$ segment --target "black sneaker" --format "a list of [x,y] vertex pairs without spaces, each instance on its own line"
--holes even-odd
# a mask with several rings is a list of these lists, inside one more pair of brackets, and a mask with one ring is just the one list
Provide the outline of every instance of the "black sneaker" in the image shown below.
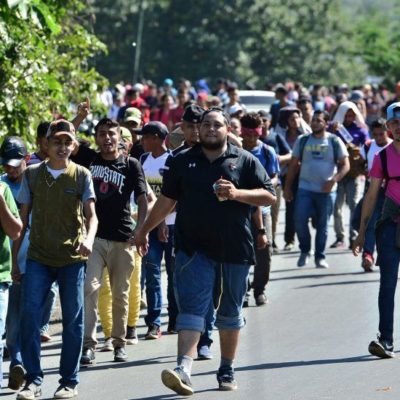
[[191,381],[188,375],[183,370],[180,366],[174,369],[175,370],[167,369],[163,370],[161,376],[162,381],[164,385],[173,391],[180,395],[185,396],[189,396],[194,394]]
[[153,325],[149,326],[148,330],[145,336],[145,340],[152,340],[159,339],[162,335],[160,328],[158,325]]
[[345,239],[336,239],[336,241],[330,245],[330,248],[343,248],[345,247],[344,240]]
[[40,397],[42,393],[41,386],[33,383],[29,383],[31,384],[26,384],[22,390],[17,394],[17,400],[33,400],[38,397]]
[[267,304],[268,302],[267,298],[264,293],[258,294],[260,295],[255,296],[255,301],[257,306],[261,306]]
[[21,364],[17,364],[10,368],[9,376],[8,387],[9,388],[16,391],[20,389],[23,385],[25,379],[25,375],[26,371],[25,370]]
[[124,347],[116,347],[114,350],[114,361],[117,362],[124,362],[128,361],[128,357]]
[[217,373],[217,380],[219,384],[219,390],[224,391],[232,391],[237,390],[238,386],[236,381],[234,378],[234,371],[232,367],[220,367]]
[[133,327],[127,326],[127,330],[126,339],[128,345],[134,345],[138,344],[138,338],[136,330],[136,327]]
[[378,334],[377,339],[379,340],[373,341],[369,344],[368,349],[369,353],[383,359],[390,358],[394,358],[395,356],[393,344],[392,342],[384,339],[381,339],[379,335]]
[[95,353],[93,349],[91,348],[84,348],[81,356],[80,363],[82,365],[90,365],[94,363],[95,361]]

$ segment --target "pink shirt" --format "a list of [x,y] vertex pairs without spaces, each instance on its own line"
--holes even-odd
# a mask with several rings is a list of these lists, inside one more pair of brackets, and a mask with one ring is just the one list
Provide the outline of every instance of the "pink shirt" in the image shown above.
[[[387,159],[387,168],[389,177],[400,177],[400,153],[397,152],[393,144],[392,143],[385,147],[386,151]],[[395,202],[400,205],[400,181],[395,180],[391,179],[388,183],[386,191],[386,196],[390,198]],[[381,160],[378,152],[374,157],[373,163],[369,175],[371,177],[380,179],[384,179],[384,173],[382,167]]]

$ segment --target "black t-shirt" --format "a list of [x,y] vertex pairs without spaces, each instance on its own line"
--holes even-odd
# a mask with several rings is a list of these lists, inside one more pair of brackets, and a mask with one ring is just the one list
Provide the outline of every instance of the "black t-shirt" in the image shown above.
[[245,151],[229,144],[226,152],[212,163],[207,159],[201,149],[201,145],[197,144],[193,147],[167,159],[163,180],[162,194],[177,201],[177,215],[175,225],[175,241],[176,249],[181,250],[190,255],[197,251],[201,252],[215,261],[243,264],[254,264],[254,253],[250,219],[251,215],[251,206],[237,201],[218,201],[213,189],[213,184],[222,177],[234,183],[237,188],[246,189],[264,188],[273,193],[275,192],[264,168],[256,157]]
[[80,147],[77,155],[71,158],[76,162],[86,167],[91,171],[97,200],[96,203],[96,212],[99,222],[96,236],[107,240],[125,242],[131,237],[133,231],[131,215],[130,198],[133,190],[136,199],[141,195],[147,192],[146,182],[141,164],[134,158],[121,155],[116,160],[106,160],[102,158],[100,154],[89,148]]

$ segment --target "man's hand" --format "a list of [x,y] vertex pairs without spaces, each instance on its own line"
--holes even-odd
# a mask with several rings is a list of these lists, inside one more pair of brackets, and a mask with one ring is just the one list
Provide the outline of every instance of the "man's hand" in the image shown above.
[[161,242],[166,243],[168,242],[169,234],[168,226],[166,224],[164,220],[157,228],[157,234],[158,240]]
[[336,182],[334,179],[331,179],[327,181],[323,184],[322,191],[325,193],[329,193],[333,190],[332,189]]
[[263,234],[258,234],[257,237],[257,249],[260,250],[265,248],[268,244],[268,240],[266,235],[265,233]]
[[85,239],[84,241],[80,243],[77,249],[77,253],[85,257],[89,257],[92,252],[93,246],[93,242],[89,240]]
[[83,120],[89,115],[90,111],[90,100],[87,96],[86,101],[78,104],[77,112],[77,116],[78,116]]
[[12,281],[15,282],[20,282],[21,278],[21,275],[19,266],[17,264],[13,264],[11,272]]
[[289,202],[293,201],[294,198],[293,193],[290,187],[289,188],[287,184],[284,190],[283,195],[283,196],[286,201]]
[[219,180],[215,182],[217,186],[216,187],[215,193],[219,198],[224,199],[235,200],[238,190],[233,184],[233,183],[227,180],[223,179],[219,179]]
[[144,233],[141,229],[138,229],[135,233],[134,242],[136,246],[138,254],[142,257],[143,257],[147,254],[149,245],[148,244],[148,235]]
[[365,239],[364,236],[358,235],[356,239],[353,241],[352,250],[354,256],[358,256],[363,250],[364,243]]

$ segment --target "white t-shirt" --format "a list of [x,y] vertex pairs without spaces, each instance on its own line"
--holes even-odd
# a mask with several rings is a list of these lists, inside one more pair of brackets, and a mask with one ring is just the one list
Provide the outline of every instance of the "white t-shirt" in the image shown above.
[[[155,159],[151,153],[149,153],[143,164],[143,170],[147,181],[152,189],[154,193],[157,198],[161,195],[162,181],[162,177],[166,160],[170,156],[170,152],[166,152],[160,156]],[[174,225],[175,223],[176,212],[173,212],[166,217],[165,221],[167,225]]]
[[46,166],[46,167],[49,172],[53,177],[56,180],[59,176],[65,172],[66,168],[62,169],[52,169],[48,166]]
[[[388,145],[386,144],[383,146],[378,146],[374,138],[372,141],[371,139],[370,147],[366,156],[365,151],[365,146],[367,145],[362,146],[362,147],[360,151],[361,158],[362,156],[364,160],[367,159],[368,168],[368,172],[371,170],[373,161],[375,154],[376,154],[385,147]],[[388,144],[392,142],[392,138],[391,140],[390,138]]]

